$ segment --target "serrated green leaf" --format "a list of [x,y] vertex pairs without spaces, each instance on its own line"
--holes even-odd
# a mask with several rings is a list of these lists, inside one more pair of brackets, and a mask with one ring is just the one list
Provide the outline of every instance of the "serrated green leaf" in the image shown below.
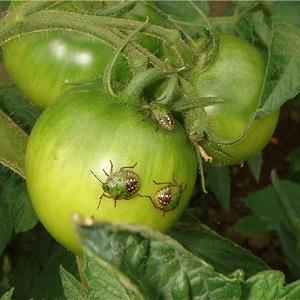
[[261,272],[253,276],[246,281],[244,285],[243,292],[241,299],[250,300],[256,300],[260,299],[269,300],[277,300],[284,299],[295,300],[300,298],[300,281],[297,281],[291,284],[284,286],[285,282],[283,273],[279,271],[267,271]]
[[28,138],[27,134],[19,127],[0,109],[0,162],[4,165],[11,169],[15,172],[24,177],[25,151]]
[[13,233],[17,233],[26,231],[34,227],[37,223],[37,219],[32,207],[27,191],[26,185],[23,179],[16,175],[17,174],[10,173],[6,179],[2,184],[0,192],[0,212],[1,220],[5,220],[5,222],[0,222],[0,254],[6,245],[9,241]]
[[[184,21],[192,21],[198,19],[199,19],[199,14],[188,1],[156,1],[156,5],[162,10],[169,15],[173,15],[176,19]],[[208,14],[210,9],[209,5],[207,1],[193,1],[194,4],[202,10],[206,14]]]
[[265,16],[263,12],[264,11],[258,11],[254,13],[253,12],[252,19],[253,29],[255,33],[260,39],[266,47],[269,47],[271,43],[272,36],[271,29],[265,20]]
[[6,113],[19,125],[26,131],[29,132],[32,128],[38,117],[41,113],[41,110],[36,107],[32,106],[26,98],[21,94],[19,90],[13,87],[12,87],[4,89],[5,90],[0,98],[0,108]]
[[278,231],[281,243],[281,245],[285,258],[285,260],[289,268],[291,275],[295,278],[299,278],[300,274],[300,263],[299,259],[300,253],[300,248],[298,244],[297,238],[293,232],[291,231],[283,224],[279,229]]
[[86,287],[83,286],[72,274],[67,271],[61,266],[60,267],[60,275],[64,292],[64,296],[65,296],[67,300],[73,300],[75,299],[80,300],[84,300],[88,299],[89,293],[89,292]]
[[294,151],[288,156],[288,161],[290,162],[289,171],[289,178],[293,181],[300,183],[300,148],[299,148]]
[[229,168],[227,167],[221,167],[206,165],[205,172],[206,170],[206,180],[210,188],[210,190],[212,190],[215,195],[217,199],[224,209],[228,211],[229,210],[230,202],[230,175]]
[[269,57],[268,61],[265,81],[261,100],[262,102],[262,106],[257,113],[259,117],[269,114],[278,110],[284,102],[295,97],[300,91],[300,52],[295,50],[300,48],[300,29],[292,25],[283,23],[274,23],[272,30],[272,39],[269,51]]
[[263,159],[262,158],[262,154],[260,153],[255,156],[251,157],[247,162],[250,170],[256,181],[257,182],[259,182]]
[[284,223],[290,230],[294,232],[295,236],[297,239],[300,247],[300,202],[296,200],[299,198],[300,192],[300,184],[294,183],[290,181],[284,180],[279,180],[275,170],[272,170],[271,175],[271,179],[272,183],[280,201],[281,206],[285,213],[287,222]]
[[186,213],[174,227],[169,234],[182,244],[187,249],[197,256],[209,263],[219,272],[226,274],[233,272],[237,269],[242,269],[247,277],[252,275],[257,272],[268,269],[268,266],[259,258],[255,256],[250,252],[242,248],[233,242],[219,235],[201,223],[194,217]]
[[14,277],[15,293],[16,299],[65,299],[59,272],[60,265],[73,274],[77,274],[77,268],[74,255],[59,245],[44,231],[36,231],[36,234],[35,240],[30,243],[32,243],[30,252],[20,253],[15,257],[14,266],[12,272]]
[[280,222],[286,223],[287,219],[285,214],[279,201],[278,196],[272,186],[268,186],[254,193],[248,195],[242,199],[253,212],[255,214],[260,218],[262,222],[264,222],[269,230],[278,230]]
[[262,4],[269,10],[271,17],[272,20],[276,22],[285,22],[290,23],[297,26],[300,26],[300,2],[298,1],[262,1]]
[[10,300],[12,297],[12,293],[13,295],[14,288],[11,289],[3,294],[0,299],[1,300]]
[[241,233],[246,236],[251,236],[264,234],[270,231],[270,228],[269,228],[267,223],[261,220],[261,219],[258,215],[254,214],[251,214],[246,216],[239,219],[235,225],[234,228]]
[[86,282],[90,289],[90,299],[103,299],[107,300],[122,299],[126,300],[129,299],[145,299],[141,292],[135,284],[127,277],[118,270],[114,268],[106,262],[98,257],[94,257],[92,253],[88,253],[84,258],[84,267],[83,271]]
[[94,223],[91,225],[86,225],[85,220],[78,220],[76,229],[85,250],[107,262],[132,279],[135,284],[139,286],[141,290],[147,299],[196,299],[202,297],[209,299],[239,299],[240,295],[240,281],[235,279],[230,279],[219,273],[215,272],[213,268],[205,262],[183,248],[179,243],[167,236],[163,235],[148,228],[136,225],[122,225],[103,223]]

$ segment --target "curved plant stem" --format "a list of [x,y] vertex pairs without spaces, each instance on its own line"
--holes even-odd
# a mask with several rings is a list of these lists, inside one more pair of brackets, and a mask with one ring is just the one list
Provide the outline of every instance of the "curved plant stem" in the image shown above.
[[106,67],[104,72],[103,79],[104,88],[107,90],[108,94],[115,98],[117,96],[114,92],[111,85],[111,77],[112,71],[118,57],[122,51],[129,42],[138,32],[142,31],[148,22],[148,18],[147,17],[146,21],[133,31],[119,46],[116,50],[112,58],[108,63]]

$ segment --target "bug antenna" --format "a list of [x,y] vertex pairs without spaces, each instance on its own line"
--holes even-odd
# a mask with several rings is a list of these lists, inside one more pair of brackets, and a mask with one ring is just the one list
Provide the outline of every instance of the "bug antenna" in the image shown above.
[[104,183],[91,169],[90,171],[94,176],[97,180],[103,184]]

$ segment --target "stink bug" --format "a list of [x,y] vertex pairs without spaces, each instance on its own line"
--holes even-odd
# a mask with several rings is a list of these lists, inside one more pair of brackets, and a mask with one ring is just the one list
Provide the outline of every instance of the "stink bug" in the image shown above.
[[91,170],[89,171],[94,175],[96,179],[102,183],[103,193],[100,197],[97,209],[98,211],[102,197],[112,198],[114,201],[115,208],[117,200],[123,199],[127,200],[133,197],[138,191],[140,186],[139,177],[137,173],[133,171],[127,169],[132,169],[138,164],[136,163],[132,166],[123,167],[118,170],[120,171],[113,172],[113,165],[111,159],[110,162],[111,166],[109,175],[103,168],[103,171],[107,178],[105,182],[101,181],[97,175]]
[[186,183],[183,187],[183,185],[181,182],[180,186],[173,177],[173,182],[168,182],[160,183],[153,181],[156,185],[164,185],[160,188],[159,188],[154,197],[154,199],[150,196],[146,196],[144,197],[148,197],[151,201],[155,209],[158,209],[163,211],[163,215],[164,217],[165,213],[173,210],[178,206],[181,199],[182,194],[186,187]]
[[165,105],[158,103],[151,102],[151,103],[143,105],[141,109],[149,110],[152,117],[156,122],[159,126],[169,131],[171,131],[175,129],[175,122],[174,118],[172,114],[167,108]]

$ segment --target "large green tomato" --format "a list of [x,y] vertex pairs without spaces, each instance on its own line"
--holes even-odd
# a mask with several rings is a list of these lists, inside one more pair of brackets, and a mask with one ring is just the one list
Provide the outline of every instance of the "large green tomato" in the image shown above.
[[[3,50],[4,64],[10,76],[14,82],[34,105],[44,109],[56,99],[61,94],[72,85],[84,81],[92,80],[103,75],[106,65],[114,53],[114,49],[103,41],[81,33],[69,31],[57,30],[48,30],[43,32],[38,32],[19,37],[5,44]],[[137,3],[131,12],[125,17],[136,19],[145,19],[145,16],[149,16],[150,21],[157,22],[161,17],[152,10],[141,3]],[[127,60],[121,55],[117,61],[113,80],[125,83],[130,79],[131,75]],[[96,13],[92,11],[94,2],[76,2],[75,4],[67,1],[59,4],[55,9],[73,11],[82,8],[86,9],[88,13]],[[139,42],[145,47],[154,52],[159,48],[159,41],[151,37],[142,35]],[[22,3],[18,1],[12,3],[14,8]],[[106,2],[105,5],[109,5],[112,2]]]
[[[193,190],[197,171],[197,166],[194,148],[181,125],[177,123],[174,131],[168,131],[157,126],[152,118],[145,119],[145,115],[130,108],[121,105],[115,100],[103,95],[97,90],[83,90],[69,91],[44,112],[34,127],[29,139],[26,154],[26,179],[31,200],[34,208],[40,220],[53,237],[73,252],[80,255],[81,251],[80,245],[76,237],[71,221],[72,214],[76,212],[86,216],[105,221],[133,223],[140,223],[165,232],[170,228],[187,205],[188,201]],[[103,170],[110,174],[110,160],[113,165],[113,172],[119,171],[123,167],[135,166],[131,170],[139,176],[140,187],[135,196],[129,200],[122,199],[116,201],[116,208],[113,199],[103,197],[98,210],[99,197],[103,194],[102,184],[96,178],[93,173],[103,182],[108,179]],[[156,192],[167,184],[158,184],[159,183],[173,182],[173,177],[183,190],[180,194],[178,207],[165,213],[153,206],[149,196],[154,200]]]
[[[200,99],[204,97],[215,97],[221,100],[222,102],[205,107],[205,111],[209,124],[206,128],[206,133],[209,139],[205,139],[200,143],[210,157],[212,157],[212,162],[216,164],[231,164],[240,163],[246,160],[261,150],[266,144],[270,138],[276,126],[279,112],[276,112],[264,119],[253,119],[256,110],[259,104],[265,73],[265,63],[261,54],[251,45],[247,42],[237,37],[223,34],[220,38],[220,48],[216,56],[214,61],[208,69],[203,72],[199,72],[199,66],[196,66],[186,74],[186,78],[195,86]],[[188,114],[186,118],[191,118]]]

